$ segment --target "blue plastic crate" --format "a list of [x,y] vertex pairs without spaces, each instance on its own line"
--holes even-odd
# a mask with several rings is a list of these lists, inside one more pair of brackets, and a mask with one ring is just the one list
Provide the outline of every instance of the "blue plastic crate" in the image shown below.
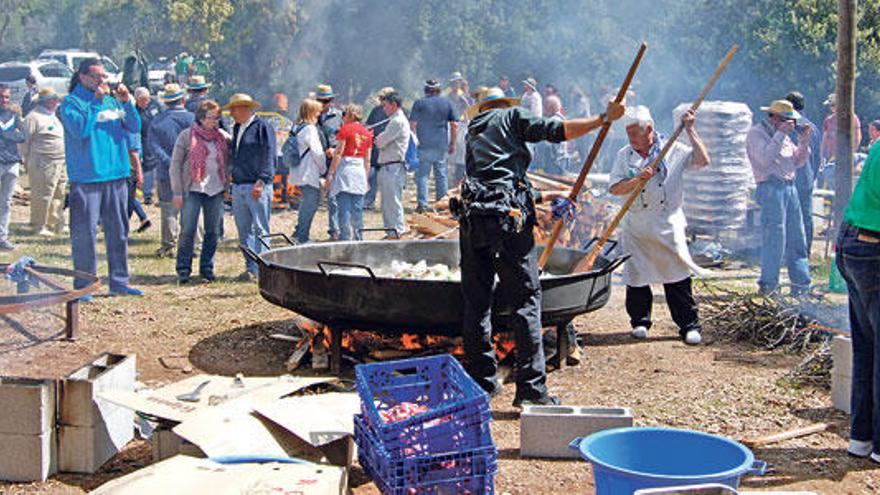
[[497,470],[497,450],[494,446],[447,454],[407,457],[399,459],[392,458],[365,424],[362,416],[355,416],[355,438],[358,448],[358,460],[367,475],[374,480],[384,495],[410,495],[416,493],[433,494],[462,493],[480,494],[493,492],[493,478]]
[[[453,357],[447,354],[431,357],[356,366],[356,381],[365,423],[393,457],[401,457],[414,454],[427,455],[461,451],[494,445],[491,438],[490,424],[492,419],[488,396]],[[396,422],[384,422],[380,413],[404,403],[423,405],[427,411]]]

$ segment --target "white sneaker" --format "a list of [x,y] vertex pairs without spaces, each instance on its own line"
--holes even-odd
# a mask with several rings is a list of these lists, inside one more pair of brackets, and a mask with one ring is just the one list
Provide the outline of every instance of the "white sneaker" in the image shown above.
[[880,464],[880,454],[875,453],[871,453],[870,455],[870,459],[874,462]]
[[48,229],[44,227],[38,231],[36,235],[40,236],[41,237],[46,237],[50,238],[55,236],[55,233]]
[[689,330],[686,334],[684,341],[688,345],[696,345],[700,344],[702,340],[701,335],[697,330]]
[[850,454],[857,457],[868,457],[872,452],[872,441],[862,441],[850,439],[849,444],[847,451]]
[[645,326],[638,326],[633,328],[631,334],[636,339],[642,340],[646,339],[648,330]]

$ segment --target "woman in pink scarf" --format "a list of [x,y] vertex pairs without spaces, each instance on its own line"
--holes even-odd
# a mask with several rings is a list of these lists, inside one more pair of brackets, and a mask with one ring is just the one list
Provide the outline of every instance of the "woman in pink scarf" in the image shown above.
[[219,128],[220,106],[215,101],[207,100],[201,102],[196,110],[194,124],[180,133],[175,144],[170,165],[171,184],[174,206],[181,211],[181,229],[178,247],[176,268],[179,285],[190,282],[194,243],[200,213],[204,215],[204,233],[199,263],[199,274],[206,283],[215,280],[214,257],[222,230],[223,212],[223,199],[227,184],[226,169],[229,135]]

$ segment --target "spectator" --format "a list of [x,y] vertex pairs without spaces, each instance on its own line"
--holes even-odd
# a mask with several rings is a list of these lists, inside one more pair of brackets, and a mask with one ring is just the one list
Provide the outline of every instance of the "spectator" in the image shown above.
[[793,109],[801,114],[801,120],[789,136],[794,144],[798,144],[799,133],[806,127],[811,128],[810,141],[810,154],[806,165],[798,169],[795,178],[795,184],[801,209],[802,221],[803,221],[808,258],[811,252],[814,233],[813,210],[813,190],[821,161],[818,151],[821,145],[821,137],[817,127],[812,121],[803,114],[805,103],[804,97],[800,92],[792,91],[784,98],[792,103]]
[[187,111],[194,113],[201,102],[208,99],[208,94],[212,84],[206,82],[205,76],[191,76],[187,88],[188,95],[185,107]]
[[[375,136],[382,132],[385,128],[389,119],[385,114],[382,103],[385,95],[394,91],[393,87],[384,87],[378,91],[375,97],[376,104],[370,112],[366,122],[367,129],[372,131]],[[378,159],[378,146],[373,146],[371,150],[371,162],[370,172],[368,178],[368,191],[364,199],[364,210],[372,210],[375,206],[375,201],[378,191],[378,180],[377,182],[379,168]]]
[[[270,231],[269,221],[276,154],[276,143],[274,130],[265,120],[255,114],[260,105],[247,94],[237,93],[232,96],[224,109],[228,109],[235,123],[233,128],[231,152],[232,202],[234,217],[238,232],[240,246],[246,247],[259,254],[263,248],[258,236],[267,235]],[[254,281],[258,274],[258,265],[253,261],[245,257],[245,271],[238,277],[239,281]]]
[[185,108],[185,94],[178,84],[173,83],[165,86],[163,95],[163,99],[166,109],[154,118],[148,132],[148,141],[146,147],[148,151],[148,157],[155,163],[151,167],[155,169],[160,212],[161,236],[161,244],[155,255],[160,257],[173,257],[179,233],[179,210],[174,207],[170,175],[170,164],[174,146],[179,135],[183,130],[190,127],[194,120],[194,115]]
[[35,100],[38,94],[37,81],[33,74],[29,74],[25,79],[26,85],[26,90],[22,98],[21,104],[22,118],[26,117],[35,106]]
[[[343,123],[341,113],[333,104],[335,96],[330,85],[323,84],[316,87],[316,99],[324,106],[317,123],[326,157],[326,166],[329,167],[336,148],[336,136]],[[328,197],[327,201],[328,213],[328,233],[331,239],[337,240],[339,236],[337,206],[335,198]]]
[[[846,208],[836,243],[836,262],[848,289],[850,333],[852,340],[851,425],[848,453],[858,457],[868,457],[876,463],[880,463],[880,407],[880,361],[880,292],[878,288],[878,274],[880,270],[880,147],[875,144],[870,147],[868,156],[849,203]],[[874,126],[874,132],[880,130]]]
[[21,156],[17,145],[25,141],[26,135],[20,113],[13,108],[11,101],[11,90],[6,84],[0,84],[0,250],[7,251],[15,250],[15,246],[8,240],[8,229],[13,195],[19,173],[19,165],[21,161]]
[[27,137],[20,149],[28,172],[31,192],[30,203],[30,225],[33,232],[40,236],[51,237],[56,233],[62,233],[64,229],[62,208],[67,181],[64,147],[64,129],[56,114],[61,99],[52,87],[46,87],[39,91],[35,109],[24,118],[24,126]]
[[869,140],[870,138],[869,148],[874,146],[874,145],[880,138],[880,120],[875,120],[870,122],[868,127],[869,133]]
[[176,268],[179,284],[189,283],[192,270],[192,261],[199,216],[203,215],[204,232],[199,262],[199,274],[205,282],[213,282],[216,277],[214,269],[214,257],[220,237],[223,218],[223,202],[227,179],[226,168],[228,157],[228,143],[230,136],[219,128],[220,106],[214,100],[203,100],[196,110],[193,124],[179,134],[174,147],[170,168],[170,176],[174,207],[181,212],[181,231],[178,247]]
[[[569,142],[551,143],[553,142],[546,142],[544,143],[539,143],[540,147],[546,148],[547,153],[546,162],[544,165],[544,169],[547,173],[559,175],[569,174],[569,170],[571,158],[568,150]],[[546,117],[551,119],[566,120],[562,112],[562,107],[559,97],[555,95],[550,95],[545,100],[545,105]]]
[[370,153],[372,146],[373,134],[362,125],[363,111],[361,105],[349,104],[343,110],[343,123],[337,135],[337,148],[324,186],[330,196],[336,196],[341,240],[361,240],[363,225],[363,199],[368,187],[367,179],[370,167]]
[[[828,189],[834,189],[834,181],[837,147],[837,117],[836,113],[837,109],[836,97],[836,93],[831,93],[823,103],[829,107],[830,113],[825,119],[823,123],[823,132],[821,142],[821,157],[825,164],[819,181]],[[857,115],[853,112],[853,139],[852,148],[854,153],[857,150],[861,141],[861,126],[860,121]]]
[[327,172],[324,150],[317,126],[317,120],[323,108],[322,104],[316,100],[308,98],[303,100],[300,106],[296,126],[291,130],[291,134],[288,140],[296,140],[297,146],[292,150],[300,159],[299,165],[290,171],[289,182],[299,188],[302,195],[298,212],[298,219],[293,236],[300,245],[309,242],[311,225],[319,205],[321,188],[320,177]]
[[142,152],[141,163],[144,178],[141,187],[144,198],[143,204],[152,204],[152,195],[154,187],[154,182],[156,173],[154,167],[155,161],[150,159],[147,155],[147,151],[146,146],[148,142],[149,129],[153,119],[160,113],[162,109],[158,101],[152,96],[147,88],[143,87],[139,87],[135,89],[134,94],[138,113],[141,120],[141,143],[144,148]]
[[788,100],[776,100],[768,107],[760,107],[768,115],[749,130],[746,140],[747,151],[757,186],[756,199],[761,208],[761,274],[758,282],[760,294],[774,293],[778,288],[780,267],[784,258],[788,268],[792,296],[797,296],[808,292],[811,284],[806,243],[800,205],[794,183],[797,169],[805,165],[810,153],[810,128],[806,127],[800,131],[797,146],[789,136],[794,130],[800,115]]
[[[97,267],[96,246],[97,225],[100,220],[104,234],[109,271],[109,290],[111,295],[141,295],[142,291],[129,285],[129,273],[127,261],[128,238],[127,195],[127,182],[130,172],[125,136],[126,132],[140,132],[140,122],[135,106],[125,85],[119,84],[116,89],[117,99],[111,97],[105,69],[98,58],[88,58],[83,61],[71,79],[70,92],[60,106],[60,117],[64,127],[67,170],[70,182],[69,209],[73,266],[75,270],[94,275]],[[82,288],[89,284],[88,280],[75,278],[74,288]],[[90,294],[80,300],[91,300]]]
[[177,81],[182,84],[188,82],[189,78],[192,74],[193,68],[193,57],[186,52],[182,52],[178,57],[178,59],[175,65],[175,72],[177,77]]
[[140,131],[126,133],[126,143],[128,150],[130,169],[130,175],[128,179],[127,217],[129,221],[133,213],[137,214],[140,224],[136,231],[138,233],[145,232],[152,224],[137,197],[137,190],[142,185],[143,181],[142,160],[141,159],[143,148]]
[[428,182],[433,169],[435,182],[435,202],[446,195],[448,184],[447,154],[453,154],[455,150],[455,137],[457,133],[457,118],[448,99],[440,96],[441,88],[437,80],[428,80],[424,88],[425,96],[414,103],[410,117],[411,130],[416,133],[418,140],[419,166],[416,172],[417,190],[417,213],[423,213],[429,210],[428,201]]
[[512,98],[516,97],[516,93],[514,89],[510,85],[509,76],[505,75],[500,76],[498,87],[504,92],[506,98],[507,97]]
[[282,92],[276,92],[273,96],[273,111],[287,118],[289,114],[289,103],[288,98],[286,94]]
[[381,168],[379,172],[378,183],[381,193],[381,203],[384,229],[394,229],[398,236],[406,231],[403,203],[403,194],[406,178],[406,171],[404,163],[411,133],[409,123],[401,108],[402,100],[399,94],[395,92],[390,92],[383,97],[383,108],[385,113],[389,118],[386,128],[375,137],[375,145],[379,148],[378,163]]
[[541,94],[537,90],[537,81],[533,78],[529,77],[523,81],[524,94],[522,96],[520,104],[536,117],[543,117],[543,106]]

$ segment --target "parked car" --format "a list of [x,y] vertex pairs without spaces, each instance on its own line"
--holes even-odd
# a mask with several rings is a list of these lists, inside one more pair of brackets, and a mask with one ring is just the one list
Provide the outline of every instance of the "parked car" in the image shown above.
[[28,62],[8,62],[0,64],[0,82],[9,85],[13,103],[20,103],[27,89],[26,81],[27,75],[33,75],[36,79],[38,87],[50,86],[57,92],[63,95],[68,93],[68,86],[73,73],[65,64],[52,60],[36,60]]
[[76,71],[82,61],[88,58],[99,58],[102,62],[109,77],[108,82],[111,84],[117,84],[121,79],[121,70],[109,57],[100,55],[96,52],[77,49],[69,49],[65,50],[57,49],[46,49],[39,54],[38,58],[55,60],[64,64],[72,71]]
[[163,57],[160,57],[158,61],[148,64],[148,70],[149,88],[152,94],[156,94],[164,88],[166,74],[170,73],[174,76],[174,68],[173,64]]

